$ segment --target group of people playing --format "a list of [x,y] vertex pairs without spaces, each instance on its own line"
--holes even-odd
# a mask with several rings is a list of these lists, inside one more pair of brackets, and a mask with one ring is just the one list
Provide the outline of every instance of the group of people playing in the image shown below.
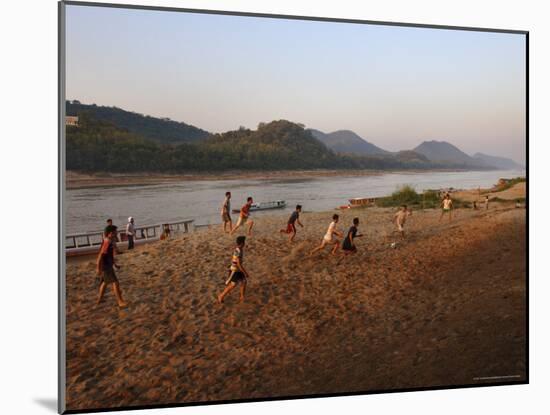
[[[336,255],[341,246],[343,255],[354,254],[357,250],[354,239],[363,236],[357,232],[360,223],[359,218],[355,217],[342,243],[343,233],[336,229],[340,218],[338,214],[334,214],[326,232],[323,237],[319,246],[315,247],[309,254],[312,255],[325,249],[326,246],[332,246],[331,254]],[[217,297],[219,303],[223,303],[225,297],[240,284],[240,302],[244,301],[247,281],[249,275],[243,264],[246,236],[242,235],[236,238],[236,246],[233,251],[224,289]],[[250,217],[250,208],[253,202],[253,198],[248,196],[246,204],[239,210],[239,218],[236,225],[232,228],[232,223],[230,205],[231,193],[227,191],[221,210],[221,214],[224,232],[232,234],[240,227],[247,223],[248,227],[247,233],[250,237],[254,222]],[[299,218],[303,207],[298,203],[288,220],[285,228],[280,229],[280,233],[289,234],[289,244],[294,241],[297,231],[296,225],[304,227]],[[399,234],[404,238],[404,226],[407,218],[413,212],[404,204],[391,220],[395,222]]]
[[[104,238],[97,259],[97,272],[101,277],[101,282],[99,287],[98,304],[102,301],[107,286],[111,285],[119,307],[124,307],[128,304],[123,299],[115,269],[120,269],[115,260],[117,236],[117,227],[113,225],[112,220],[108,218],[104,233]],[[340,219],[338,214],[333,214],[331,222],[319,245],[310,251],[310,255],[323,250],[328,246],[332,246],[331,254],[336,255],[341,247],[343,255],[354,254],[357,250],[354,239],[364,235],[358,234],[359,218],[353,218],[352,223],[342,243],[343,233],[336,229]],[[236,245],[233,251],[224,289],[218,296],[218,302],[222,303],[224,299],[236,286],[240,284],[240,301],[244,301],[247,281],[249,275],[243,264],[246,236],[242,235],[236,238]],[[222,220],[224,233],[234,234],[241,227],[247,226],[247,236],[251,235],[254,222],[250,217],[250,209],[253,203],[253,197],[248,197],[245,204],[240,209],[237,223],[233,227],[231,215],[231,192],[226,192],[221,211]],[[302,206],[298,203],[288,220],[285,228],[280,229],[280,233],[288,234],[289,243],[293,243],[297,233],[296,225],[304,227],[300,220]],[[412,210],[403,204],[391,219],[396,226],[398,233],[405,239],[404,226],[408,217],[412,214]],[[133,217],[129,217],[126,227],[126,235],[128,239],[128,249],[133,249],[136,231]],[[448,214],[451,221],[453,204],[450,196],[447,192],[442,200],[441,205],[442,211],[439,220]],[[488,197],[485,205],[488,209]]]
[[232,226],[231,209],[231,192],[226,192],[224,201],[222,205],[221,214],[223,226],[223,231],[228,233],[233,234],[242,226],[248,225],[247,233],[250,237],[254,223],[254,222],[250,217],[250,209],[253,203],[253,197],[248,197],[246,202],[241,208],[239,212],[239,216],[237,222],[234,227]]

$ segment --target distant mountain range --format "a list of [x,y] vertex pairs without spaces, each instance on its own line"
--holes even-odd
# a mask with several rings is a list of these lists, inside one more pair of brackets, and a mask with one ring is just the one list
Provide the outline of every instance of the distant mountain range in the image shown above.
[[477,153],[472,156],[470,156],[459,149],[455,146],[445,141],[425,141],[412,150],[418,153],[425,155],[429,160],[436,162],[455,164],[461,164],[467,168],[491,168],[507,170],[510,169],[521,169],[523,167],[511,159],[487,155],[481,153]]
[[473,158],[459,149],[455,146],[445,141],[425,141],[412,150],[425,156],[430,160],[445,163],[462,165],[466,167],[493,167],[488,165],[482,160]]
[[389,155],[390,153],[365,140],[351,130],[339,130],[331,133],[327,133],[314,129],[309,129],[313,136],[319,140],[329,148],[334,151],[340,153],[370,155]]
[[[78,101],[67,101],[66,106],[67,115],[79,116],[82,126],[67,129],[72,158],[67,165],[78,170],[80,165],[92,170],[113,169],[112,160],[93,167],[87,158],[95,157],[95,149],[87,155],[86,143],[99,137],[105,140],[104,144],[114,148],[132,143],[140,148],[142,152],[149,152],[151,160],[146,162],[150,171],[162,169],[182,170],[186,167],[201,171],[203,163],[209,169],[226,168],[270,169],[331,168],[404,169],[518,169],[524,167],[510,159],[478,153],[470,156],[448,142],[442,141],[425,141],[414,149],[396,152],[387,151],[365,140],[351,130],[340,130],[329,133],[314,129],[304,129],[302,125],[283,120],[260,124],[257,130],[241,129],[220,134],[215,134],[186,123],[141,114],[114,107],[83,104]],[[172,151],[150,146],[147,142],[162,145],[168,145],[183,148]],[[117,159],[116,168],[135,169],[134,165],[129,166]],[[162,154],[164,166],[159,165]]]
[[330,149],[338,153],[347,154],[355,154],[371,156],[392,156],[402,159],[424,161],[430,161],[454,166],[455,167],[460,166],[466,168],[483,168],[481,169],[493,168],[506,170],[511,169],[520,169],[525,167],[508,158],[492,156],[480,153],[477,153],[472,156],[465,153],[455,146],[445,141],[425,141],[415,148],[411,150],[402,151],[396,153],[385,150],[369,142],[350,130],[340,130],[330,133],[325,133],[319,130],[313,129],[308,129],[313,135]]
[[479,153],[474,154],[473,158],[481,161],[488,165],[496,167],[498,169],[506,170],[523,169],[526,167],[520,164],[519,164],[513,160],[508,158],[492,156],[481,153],[477,152]]

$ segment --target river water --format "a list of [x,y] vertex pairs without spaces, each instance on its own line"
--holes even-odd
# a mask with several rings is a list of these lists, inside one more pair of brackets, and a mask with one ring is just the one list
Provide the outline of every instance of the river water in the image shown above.
[[303,211],[325,211],[348,203],[348,199],[358,197],[376,197],[388,195],[401,186],[407,184],[412,186],[418,191],[451,187],[461,189],[482,187],[486,188],[496,184],[499,178],[511,178],[525,175],[525,171],[470,171],[466,172],[438,172],[390,173],[368,176],[346,176],[307,178],[220,180],[200,180],[154,185],[74,189],[66,191],[66,234],[102,230],[106,219],[110,217],[119,227],[127,222],[128,216],[134,216],[137,226],[177,221],[184,219],[194,219],[196,224],[220,223],[220,208],[226,191],[232,191],[232,208],[239,208],[245,201],[247,196],[252,196],[255,202],[278,200],[285,200],[288,204],[286,209],[258,212],[254,212],[253,216],[280,214],[287,215],[297,203],[303,204]]

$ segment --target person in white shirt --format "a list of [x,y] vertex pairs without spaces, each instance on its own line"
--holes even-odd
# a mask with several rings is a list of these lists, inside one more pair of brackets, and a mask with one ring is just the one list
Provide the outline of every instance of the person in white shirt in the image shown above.
[[396,224],[398,232],[401,234],[402,238],[406,237],[405,236],[404,231],[404,225],[408,216],[412,215],[412,211],[408,209],[407,205],[402,205],[401,209],[394,215],[394,220]]
[[442,209],[439,221],[441,221],[441,220],[445,214],[449,214],[449,223],[452,219],[452,214],[453,204],[452,199],[451,199],[449,194],[447,193],[444,197],[441,204]]
[[128,249],[130,250],[134,248],[135,231],[134,218],[129,216],[128,221],[128,222],[126,226],[126,233],[128,240]]
[[334,245],[331,254],[335,255],[340,245],[340,240],[334,236],[341,237],[343,236],[342,233],[336,230],[336,226],[339,220],[339,215],[335,214],[333,216],[333,220],[330,224],[327,231],[322,240],[321,245],[311,251],[309,255],[312,255],[316,252],[324,249],[326,245],[330,245],[330,244]]

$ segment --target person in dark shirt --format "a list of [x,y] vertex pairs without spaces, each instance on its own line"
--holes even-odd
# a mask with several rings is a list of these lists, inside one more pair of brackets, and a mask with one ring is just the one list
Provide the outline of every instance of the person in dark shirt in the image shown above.
[[291,215],[287,223],[287,227],[285,229],[281,229],[279,233],[284,233],[289,234],[289,243],[293,242],[296,235],[296,228],[295,223],[298,223],[302,228],[303,226],[299,219],[300,212],[301,214],[302,206],[300,205],[296,205],[296,209],[295,210]]
[[169,224],[163,224],[162,227],[162,232],[160,236],[160,240],[168,240],[170,237],[171,232]]
[[115,268],[119,268],[115,261],[115,242],[117,228],[115,227],[109,231],[104,239],[99,251],[97,259],[97,273],[101,278],[98,297],[97,304],[101,303],[107,286],[111,285],[119,307],[123,308],[127,306],[127,303],[123,300],[118,280],[114,270]]
[[113,222],[111,218],[107,219],[107,225],[104,229],[103,235],[104,239],[110,232],[115,231],[115,235],[114,240],[115,244],[114,247],[117,252],[117,247],[116,242],[120,242],[119,241],[117,233],[117,226],[113,225]]
[[342,248],[344,254],[354,254],[357,250],[357,249],[354,243],[354,238],[363,236],[358,233],[359,219],[354,217],[353,221],[353,225],[349,229],[346,237],[343,243]]
[[108,234],[112,232],[114,229],[116,232],[117,228],[117,227],[113,225],[113,222],[111,218],[107,219],[107,225],[104,229],[104,235],[103,233],[104,238],[106,238]]

